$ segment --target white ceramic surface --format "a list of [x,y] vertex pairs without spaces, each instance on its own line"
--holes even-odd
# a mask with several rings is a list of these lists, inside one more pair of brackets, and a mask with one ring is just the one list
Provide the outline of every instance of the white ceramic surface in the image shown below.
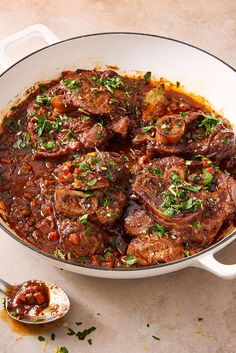
[[[7,110],[15,96],[22,97],[25,90],[37,81],[52,79],[58,76],[62,70],[68,69],[85,68],[91,69],[97,66],[102,69],[109,65],[117,66],[123,70],[120,72],[151,71],[156,77],[164,77],[174,82],[178,81],[190,91],[205,97],[211,102],[217,111],[221,112],[232,122],[236,125],[236,107],[234,103],[234,88],[236,84],[236,75],[233,69],[214,57],[198,49],[180,42],[155,36],[129,33],[107,33],[103,34],[79,37],[57,43],[31,54],[4,72],[0,78],[0,106],[3,111]],[[202,253],[180,261],[151,268],[123,270],[93,269],[66,263],[48,256],[43,255],[38,252],[33,252],[59,267],[71,271],[91,276],[109,278],[139,278],[159,275],[175,271],[189,266],[207,269],[220,277],[230,279],[236,277],[236,265],[223,265],[214,259],[213,254],[217,252],[235,239],[236,235],[230,236]],[[56,38],[48,29],[41,25],[36,25],[0,42],[0,54],[3,58],[2,63],[6,68],[10,63],[5,53],[6,46],[17,40],[22,36],[40,34],[51,44]]]

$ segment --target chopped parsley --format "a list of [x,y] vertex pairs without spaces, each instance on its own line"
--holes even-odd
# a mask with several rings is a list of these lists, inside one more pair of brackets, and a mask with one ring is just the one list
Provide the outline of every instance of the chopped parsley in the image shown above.
[[122,262],[127,266],[131,266],[137,263],[138,261],[133,255],[129,254],[127,254],[127,257],[126,255],[123,259],[122,257]]
[[40,93],[44,93],[46,90],[46,85],[45,84],[41,84],[41,82],[39,85],[39,89]]
[[26,142],[21,139],[17,140],[13,145],[14,150],[15,149],[19,149],[27,147],[26,146]]
[[79,256],[77,259],[78,262],[81,262],[86,260],[89,258],[86,256]]
[[151,78],[151,74],[153,74],[149,71],[145,73],[143,78],[144,78],[145,81],[149,81]]
[[163,173],[160,167],[154,167],[151,169],[151,173],[155,176],[163,177]]
[[37,124],[35,128],[36,131],[39,137],[42,136],[42,135],[44,131],[49,131],[52,127],[52,122],[48,121],[43,115],[39,115],[37,118]]
[[213,175],[205,169],[203,170],[204,178],[204,185],[208,185],[212,182],[213,178]]
[[204,127],[206,131],[206,136],[209,136],[213,128],[219,124],[220,122],[220,120],[215,118],[215,116],[213,112],[209,114],[201,114],[201,117],[203,117],[203,119],[198,125],[198,127]]
[[88,344],[91,345],[92,345],[92,339],[91,338],[87,340]]
[[186,118],[187,117],[187,113],[185,112],[180,112],[179,114],[181,118]]
[[45,341],[45,338],[42,336],[38,336],[38,340],[41,341]]
[[88,220],[88,216],[89,218],[88,214],[85,214],[78,219],[81,224],[87,224]]
[[94,178],[92,179],[88,181],[87,180],[87,185],[90,187],[92,187],[97,183],[98,179],[96,178]]
[[222,143],[225,144],[227,144],[229,142],[229,138],[225,137],[222,139]]
[[114,98],[112,98],[109,100],[109,104],[119,103],[118,102],[118,100]]
[[83,341],[88,335],[96,330],[96,327],[93,326],[87,329],[82,330],[84,331],[78,331],[75,336],[80,340]]
[[158,337],[153,335],[152,338],[159,341],[161,339]]
[[43,147],[46,149],[52,149],[56,147],[56,145],[54,141],[49,141],[45,142],[42,142]]
[[103,77],[97,78],[99,77],[93,76],[91,79],[97,83],[101,84],[103,86],[110,92],[113,94],[114,93],[114,89],[124,87],[124,83],[120,77],[119,76],[107,77],[108,78]]
[[167,230],[163,225],[159,223],[156,223],[150,226],[150,227],[153,232],[160,238],[162,238],[165,234],[166,236]]
[[80,82],[77,80],[63,79],[63,82],[67,88],[72,89],[77,89],[79,91],[81,86],[81,82]]
[[63,346],[64,347],[58,347],[55,352],[56,353],[69,353],[68,349],[67,348]]
[[149,125],[151,126],[144,126],[142,129],[143,132],[145,133],[149,131],[153,128],[155,128],[155,126],[153,125]]
[[195,221],[192,225],[195,227],[193,228],[200,229],[202,227],[201,223],[199,221]]
[[176,81],[176,87],[179,88],[180,86],[180,82],[178,81]]
[[43,105],[48,106],[50,106],[51,99],[52,98],[47,95],[38,95],[35,100],[34,106],[37,108],[38,108]]
[[51,340],[53,340],[54,341],[56,336],[54,332],[52,332],[50,336]]

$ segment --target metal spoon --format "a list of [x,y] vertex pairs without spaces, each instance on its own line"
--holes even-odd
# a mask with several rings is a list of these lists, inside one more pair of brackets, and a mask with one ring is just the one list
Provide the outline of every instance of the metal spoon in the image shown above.
[[[32,280],[31,281],[37,283],[45,284],[49,291],[49,302],[47,307],[46,307],[40,312],[36,314],[34,310],[30,310],[27,316],[21,317],[20,318],[16,316],[9,310],[8,306],[9,294],[11,294],[15,287],[18,287],[18,285],[12,285],[1,279],[0,280],[0,289],[7,297],[6,303],[5,307],[7,312],[10,317],[20,322],[30,324],[39,324],[51,322],[63,317],[68,311],[70,307],[70,302],[68,297],[64,291],[59,287],[55,284],[50,283],[46,281]],[[29,280],[19,285],[22,286],[26,284]]]

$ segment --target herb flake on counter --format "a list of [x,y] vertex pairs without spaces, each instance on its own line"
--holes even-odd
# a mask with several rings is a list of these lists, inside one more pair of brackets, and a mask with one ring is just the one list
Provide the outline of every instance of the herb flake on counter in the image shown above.
[[55,353],[69,353],[69,352],[67,348],[63,346],[64,347],[57,347],[55,351]]
[[41,336],[38,336],[38,340],[41,341],[45,341],[45,337]]
[[53,331],[50,336],[51,340],[53,340],[54,341],[56,337],[55,333]]
[[91,345],[92,345],[92,339],[91,338],[87,340],[88,344]]
[[161,339],[159,337],[152,335],[152,338],[159,341]]
[[198,320],[199,322],[203,321],[203,317],[199,317]]
[[82,341],[91,333],[96,330],[96,327],[93,326],[87,329],[82,330],[84,331],[79,331],[76,333],[76,337],[80,340]]

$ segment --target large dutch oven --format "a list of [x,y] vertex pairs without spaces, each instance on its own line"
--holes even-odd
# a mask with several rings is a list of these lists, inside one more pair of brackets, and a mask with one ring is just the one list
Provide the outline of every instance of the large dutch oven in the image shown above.
[[[0,42],[0,62],[5,70],[0,76],[0,107],[2,112],[7,111],[14,99],[23,97],[25,89],[33,85],[36,81],[56,78],[63,70],[81,68],[91,69],[95,67],[105,69],[107,65],[118,66],[122,71],[131,73],[137,70],[150,71],[158,77],[164,77],[174,82],[179,81],[191,91],[202,96],[209,100],[217,111],[223,113],[236,126],[236,107],[235,100],[236,74],[234,69],[218,58],[202,50],[188,44],[175,40],[158,36],[138,33],[103,33],[81,36],[61,41],[46,27],[42,25],[35,25],[5,39]],[[218,262],[214,257],[217,252],[232,242],[236,237],[236,229],[230,229],[222,240],[207,249],[187,258],[170,263],[151,266],[145,268],[123,269],[113,269],[84,267],[78,264],[73,264],[44,253],[23,241],[11,230],[7,223],[1,220],[0,225],[3,231],[20,243],[32,253],[36,254],[50,263],[63,269],[90,276],[121,279],[130,278],[139,278],[159,275],[179,270],[188,267],[197,267],[206,269],[220,277],[228,279],[236,278],[236,265],[225,265]],[[29,55],[13,64],[7,55],[7,49],[10,45],[27,36],[39,36],[45,39],[49,45]]]

